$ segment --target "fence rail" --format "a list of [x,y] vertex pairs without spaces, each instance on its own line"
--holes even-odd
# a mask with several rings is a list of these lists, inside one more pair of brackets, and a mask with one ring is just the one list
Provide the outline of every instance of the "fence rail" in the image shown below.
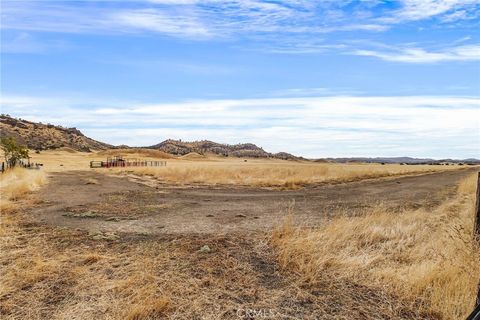
[[44,164],[34,163],[28,162],[26,163],[22,161],[18,161],[20,162],[15,163],[15,165],[10,164],[7,162],[1,162],[0,173],[3,173],[7,171],[16,167],[18,167],[30,169],[39,169]]
[[125,167],[159,167],[166,166],[166,161],[90,161],[90,168],[104,168]]

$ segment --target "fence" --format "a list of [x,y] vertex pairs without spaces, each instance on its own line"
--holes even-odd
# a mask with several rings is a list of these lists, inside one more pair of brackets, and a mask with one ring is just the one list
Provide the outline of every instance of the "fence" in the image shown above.
[[22,161],[20,161],[15,164],[15,165],[10,164],[7,162],[3,162],[1,163],[0,172],[3,173],[6,171],[15,167],[20,167],[30,169],[39,169],[43,164],[36,163],[32,163],[28,162],[26,163]]
[[107,161],[90,161],[90,168],[104,168],[125,167],[159,167],[166,166],[166,161],[150,161],[133,159],[127,160],[120,156],[112,158],[107,158]]

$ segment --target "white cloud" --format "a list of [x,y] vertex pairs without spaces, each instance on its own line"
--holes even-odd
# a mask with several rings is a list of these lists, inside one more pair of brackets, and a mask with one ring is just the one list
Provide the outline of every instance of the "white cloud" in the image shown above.
[[363,49],[355,50],[350,53],[355,55],[376,57],[386,61],[412,63],[433,63],[447,61],[476,61],[480,60],[480,44],[475,44],[471,45],[466,45],[448,48],[440,51],[426,51],[425,49],[412,47],[400,48],[388,51],[364,50]]
[[[136,34],[149,33],[190,40],[237,39],[248,39],[255,42],[255,46],[230,42],[231,45],[237,45],[243,49],[282,54],[352,53],[356,55],[376,57],[387,61],[421,63],[448,61],[473,61],[478,55],[478,45],[465,45],[438,51],[426,50],[421,44],[416,47],[404,46],[389,50],[373,50],[363,47],[347,46],[341,37],[328,38],[327,34],[337,32],[348,33],[352,32],[362,37],[373,32],[383,32],[398,24],[437,18],[436,28],[467,20],[478,18],[480,0],[401,0],[394,10],[383,1],[313,1],[291,0],[268,2],[257,0],[202,1],[190,0],[149,0],[145,1],[114,1],[107,6],[93,0],[86,5],[80,5],[76,2],[4,1],[2,5],[2,29],[14,30],[18,33],[40,31],[65,33]],[[40,52],[52,47],[56,50],[59,44],[41,43],[33,39],[4,37],[1,44],[5,52]],[[319,39],[320,34],[327,39]]]
[[207,27],[198,21],[195,16],[189,15],[181,15],[171,16],[166,12],[153,9],[144,9],[140,10],[134,10],[117,12],[109,16],[112,22],[119,25],[129,27],[136,29],[141,29],[171,35],[191,38],[206,37],[210,36],[210,32]]
[[466,19],[470,13],[476,14],[477,5],[480,3],[478,0],[403,0],[401,8],[392,12],[390,15],[377,19],[380,21],[387,23],[398,23],[406,21],[415,21],[427,19],[440,16],[445,16],[444,22],[451,22],[459,20]]
[[209,36],[221,37],[234,34],[269,33],[322,33],[342,31],[385,31],[393,24],[439,17],[446,23],[464,19],[470,19],[478,15],[479,0],[403,0],[399,9],[391,9],[381,1],[288,1],[268,2],[257,0],[234,0],[226,1],[206,0],[202,1],[188,0],[151,0],[134,2],[115,1],[116,6],[101,6],[101,2],[91,1],[88,6],[73,5],[77,2],[4,1],[3,5],[2,28],[59,32],[88,32],[92,33],[119,32],[154,32],[178,37]]
[[[423,96],[356,97],[350,96],[302,97],[229,100],[206,100],[153,104],[123,104],[123,106],[82,108],[71,103],[54,100],[6,96],[2,101],[2,111],[11,115],[33,120],[77,127],[94,138],[114,144],[151,145],[168,138],[188,140],[207,139],[227,143],[251,142],[262,146],[269,151],[285,151],[309,157],[338,156],[393,156],[400,155],[438,157],[480,157],[480,99],[473,97]],[[115,105],[108,101],[107,105]]]

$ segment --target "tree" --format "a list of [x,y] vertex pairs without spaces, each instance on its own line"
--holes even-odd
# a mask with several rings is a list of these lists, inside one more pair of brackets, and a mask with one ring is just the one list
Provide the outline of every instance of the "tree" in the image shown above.
[[0,137],[0,146],[4,153],[5,161],[10,167],[14,167],[20,160],[29,158],[28,151],[29,153],[28,147],[18,144],[14,138],[10,137]]

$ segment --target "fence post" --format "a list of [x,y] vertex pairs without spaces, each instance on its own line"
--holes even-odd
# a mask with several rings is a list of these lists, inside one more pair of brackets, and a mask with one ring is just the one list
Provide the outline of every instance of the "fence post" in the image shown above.
[[[474,231],[474,235],[475,239],[479,245],[480,247],[480,172],[478,172],[477,182],[476,195],[475,212]],[[476,303],[477,306],[480,306],[480,282],[478,285]]]
[[480,172],[478,172],[476,195],[475,214],[474,231],[474,235],[478,243],[480,244]]

